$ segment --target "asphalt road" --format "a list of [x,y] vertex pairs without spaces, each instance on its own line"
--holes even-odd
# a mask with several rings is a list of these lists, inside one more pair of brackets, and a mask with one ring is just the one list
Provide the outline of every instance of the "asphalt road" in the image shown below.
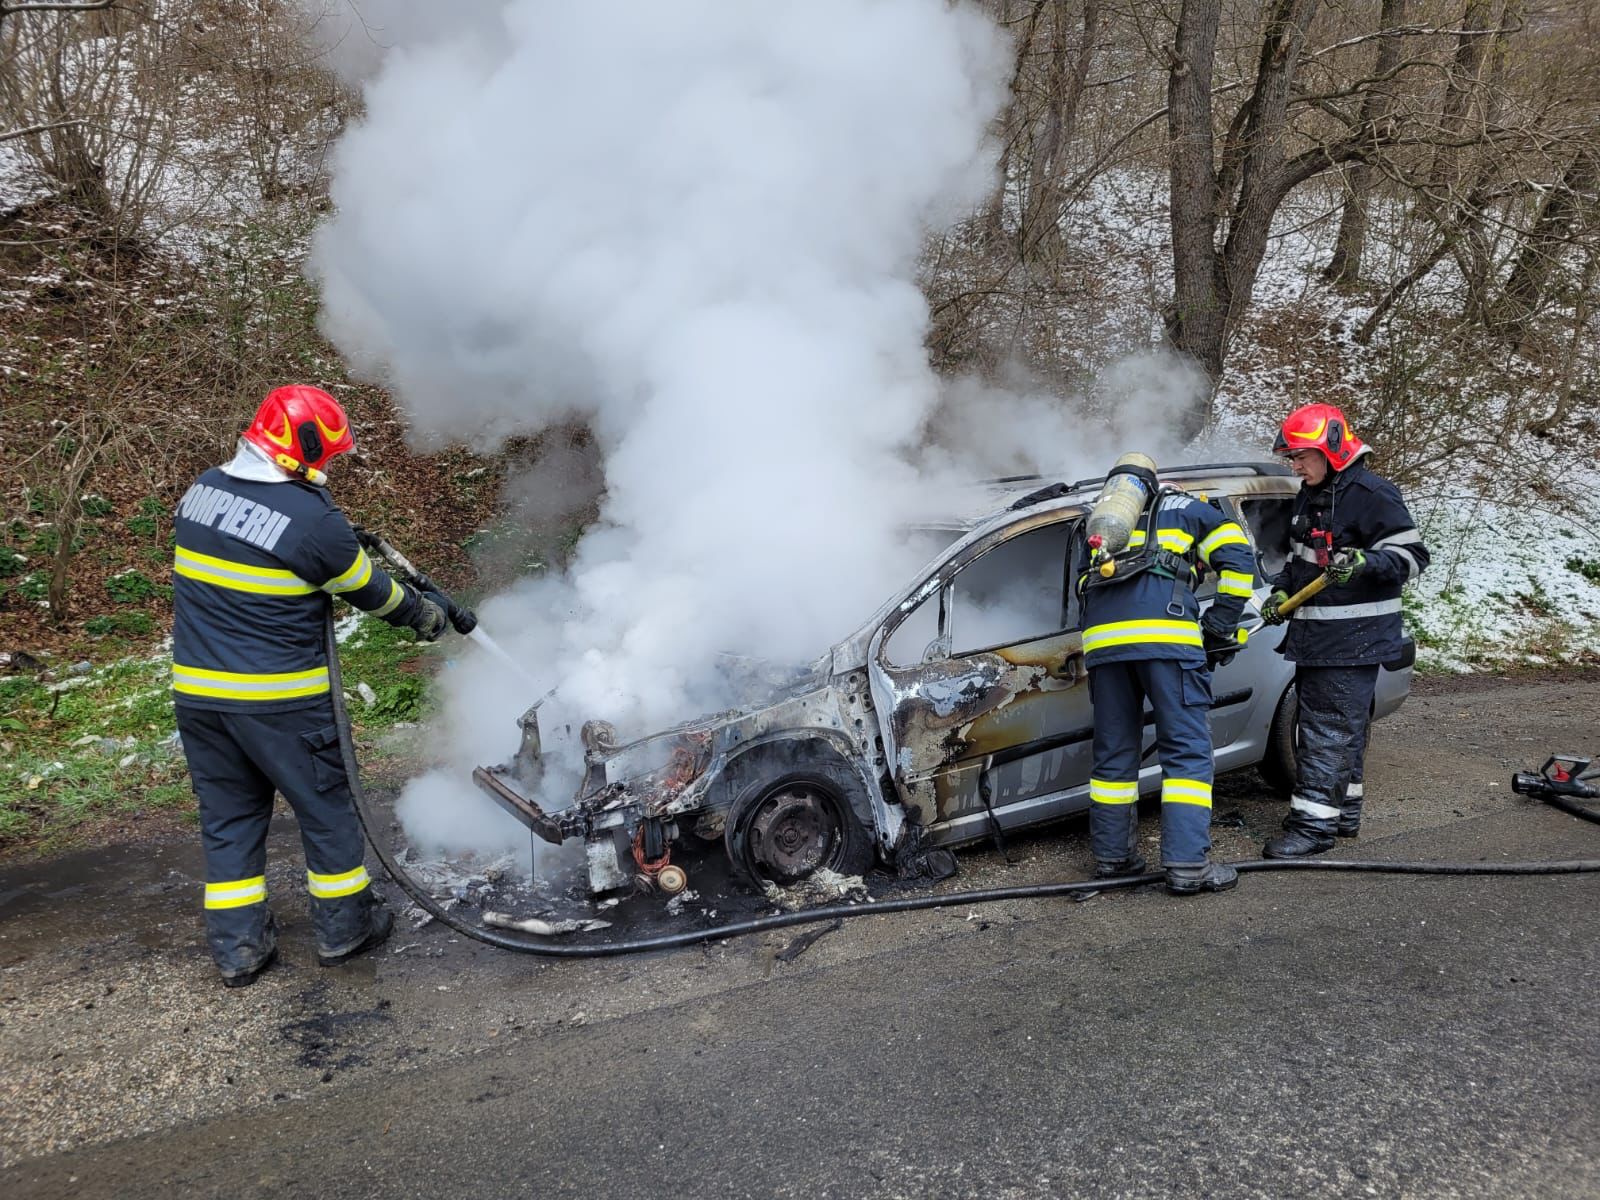
[[[854,920],[788,964],[773,959],[792,934],[626,960],[538,964],[452,943],[432,959],[394,958],[315,993],[324,1018],[367,1013],[352,1053],[334,1029],[305,1070],[350,1059],[338,1080],[239,1103],[208,1101],[120,1140],[73,1134],[77,1147],[15,1161],[0,1177],[6,1196],[808,1196],[1594,1196],[1600,1189],[1600,1045],[1592,1005],[1600,979],[1600,878],[1459,878],[1252,874],[1228,895],[1180,901],[1157,891]],[[1368,775],[1376,806],[1360,857],[1471,860],[1600,858],[1600,829],[1506,794],[1507,767],[1595,738],[1600,683],[1572,679],[1429,690],[1381,730]],[[28,1045],[27,973],[58,965],[43,937],[6,968],[8,1051]],[[1058,871],[1057,851],[1082,849],[1077,829],[1024,847],[1020,867],[968,859],[968,885]],[[1239,840],[1258,835],[1282,810],[1236,785]],[[147,969],[180,972],[203,988],[204,971],[164,950]],[[288,973],[280,1000],[306,1003],[306,976]],[[270,1057],[277,1050],[249,1039],[227,1053]],[[257,1011],[227,1001],[202,1019]],[[409,1053],[381,1061],[375,1047],[398,1044]],[[273,1004],[265,979],[248,1004]]]

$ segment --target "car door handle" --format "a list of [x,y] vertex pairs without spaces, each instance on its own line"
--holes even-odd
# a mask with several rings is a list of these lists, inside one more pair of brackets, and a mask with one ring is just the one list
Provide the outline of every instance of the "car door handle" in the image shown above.
[[1074,681],[1082,674],[1081,661],[1081,655],[1068,655],[1049,672],[1053,678]]

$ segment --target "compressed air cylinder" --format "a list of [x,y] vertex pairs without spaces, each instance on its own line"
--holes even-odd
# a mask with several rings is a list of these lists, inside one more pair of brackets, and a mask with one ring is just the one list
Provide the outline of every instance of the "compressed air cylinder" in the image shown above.
[[[1151,489],[1144,479],[1130,473],[1115,473],[1107,480],[1091,512],[1086,530],[1090,544],[1101,556],[1115,554],[1125,548],[1151,496]],[[1133,466],[1144,468],[1154,475],[1156,470],[1155,462],[1146,455],[1134,452],[1117,459],[1116,467]]]

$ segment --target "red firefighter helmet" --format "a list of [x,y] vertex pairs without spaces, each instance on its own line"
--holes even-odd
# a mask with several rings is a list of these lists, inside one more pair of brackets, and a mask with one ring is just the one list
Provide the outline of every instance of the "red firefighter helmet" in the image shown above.
[[1295,410],[1284,419],[1276,438],[1273,449],[1275,454],[1285,456],[1304,449],[1317,449],[1323,453],[1333,470],[1340,472],[1368,448],[1355,434],[1339,407],[1324,403],[1314,403]]
[[354,445],[346,415],[339,403],[326,391],[306,385],[291,385],[277,388],[267,394],[243,437],[265,453],[278,465],[315,483],[324,482],[325,478],[320,469],[334,456],[352,449]]

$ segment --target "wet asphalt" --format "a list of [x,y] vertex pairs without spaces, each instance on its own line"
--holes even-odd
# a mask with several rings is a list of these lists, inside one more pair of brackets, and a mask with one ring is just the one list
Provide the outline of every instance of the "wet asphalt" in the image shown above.
[[[870,1196],[1592,1196],[1600,1191],[1600,1037],[1592,1004],[1600,981],[1600,877],[1420,878],[1368,875],[1250,875],[1230,894],[1178,901],[1154,889],[1091,899],[1022,902],[852,921],[784,962],[797,931],[630,959],[552,963],[513,958],[424,929],[361,971],[315,972],[302,954],[246,994],[218,999],[187,935],[176,865],[143,876],[137,930],[117,932],[94,957],[36,910],[0,927],[0,1065],[18,1064],[27,1087],[6,1086],[6,1104],[56,1104],[31,1060],[75,1028],[45,1002],[60,985],[88,995],[113,963],[170,988],[163,1003],[196,1005],[182,1038],[142,1011],[123,1012],[123,1042],[77,1012],[96,1038],[73,1053],[99,1073],[66,1076],[84,1098],[125,1054],[170,1055],[182,1041],[260,1026],[214,1053],[234,1056],[247,1092],[209,1091],[188,1078],[151,1088],[142,1133],[118,1137],[70,1126],[41,1153],[20,1132],[0,1181],[5,1196]],[[1596,739],[1600,681],[1574,677],[1426,688],[1377,732],[1369,771],[1370,833],[1341,857],[1477,860],[1600,858],[1600,829],[1508,794],[1509,770]],[[962,885],[978,887],[1082,872],[1081,827],[1017,843],[1012,867],[988,851],[964,856]],[[1219,849],[1244,854],[1283,811],[1243,775],[1222,791]],[[77,895],[95,913],[118,873],[115,860]],[[0,871],[0,897],[41,894]]]

